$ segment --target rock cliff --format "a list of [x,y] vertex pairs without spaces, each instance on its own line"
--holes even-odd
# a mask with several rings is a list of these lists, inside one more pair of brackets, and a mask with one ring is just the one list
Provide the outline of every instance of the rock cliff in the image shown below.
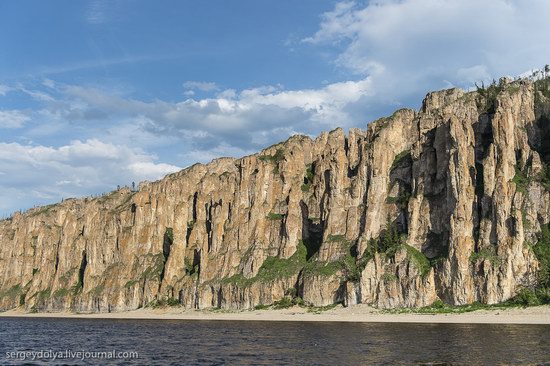
[[36,208],[0,221],[0,311],[21,306],[30,311],[69,310],[87,312],[120,311],[139,308],[156,301],[181,304],[188,308],[218,308],[247,309],[293,297],[313,305],[368,303],[381,308],[426,306],[439,299],[449,304],[498,303],[513,297],[521,288],[535,284],[539,265],[532,248],[543,225],[550,221],[550,176],[546,167],[550,160],[550,102],[547,81],[503,81],[472,93],[453,89],[428,94],[420,110],[399,110],[389,117],[370,123],[366,131],[352,128],[347,136],[340,128],[316,137],[296,136],[253,155],[237,159],[219,158],[206,165],[198,164],[153,183],[143,182],[135,192],[124,188],[96,198],[68,199],[59,204]]

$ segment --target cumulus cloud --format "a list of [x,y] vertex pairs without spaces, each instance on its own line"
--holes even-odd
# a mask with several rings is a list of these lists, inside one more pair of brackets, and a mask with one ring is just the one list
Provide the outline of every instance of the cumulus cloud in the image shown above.
[[26,122],[31,119],[26,114],[21,111],[17,110],[0,110],[0,129],[14,129],[23,127]]
[[[313,135],[336,126],[353,126],[357,121],[355,107],[363,98],[371,93],[371,84],[369,77],[356,81],[350,81],[328,84],[319,89],[285,90],[280,85],[238,90],[223,90],[214,97],[201,99],[188,98],[175,103],[158,100],[146,102],[97,89],[73,85],[58,86],[63,97],[50,104],[41,112],[53,120],[63,120],[74,126],[85,126],[89,131],[94,125],[100,133],[110,132],[109,138],[121,144],[125,138],[139,144],[150,142],[153,146],[157,140],[177,139],[187,149],[179,155],[196,151],[224,151],[233,157],[236,153],[255,151],[275,141],[285,139],[291,134],[298,132]],[[202,154],[201,156],[212,156],[212,154]]]
[[94,192],[103,192],[112,190],[118,185],[126,185],[143,180],[156,180],[169,173],[178,171],[180,167],[156,162],[156,156],[122,145],[116,145],[93,139],[83,141],[76,140],[66,145],[57,147],[26,145],[15,143],[0,143],[0,189],[2,193],[2,204],[5,210],[16,200],[20,207],[29,207],[37,203],[46,203],[58,201],[63,197],[81,196]]
[[333,10],[323,14],[318,32],[302,41],[310,44],[336,47],[339,51],[334,59],[335,64],[361,76],[370,75],[379,101],[408,103],[423,91],[451,85],[470,86],[476,81],[485,81],[505,75],[515,75],[550,62],[550,49],[545,46],[550,29],[550,24],[547,20],[550,10],[550,2],[543,0],[535,0],[528,2],[517,0],[385,0],[376,2],[352,1],[338,2]]

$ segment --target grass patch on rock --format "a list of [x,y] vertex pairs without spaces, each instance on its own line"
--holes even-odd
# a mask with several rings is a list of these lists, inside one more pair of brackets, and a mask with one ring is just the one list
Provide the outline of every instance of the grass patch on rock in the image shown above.
[[4,291],[0,291],[0,299],[9,298],[7,299],[13,300],[18,297],[21,293],[22,291],[21,285],[17,284]]
[[267,257],[260,268],[258,273],[255,277],[247,278],[241,274],[237,274],[220,280],[222,284],[234,284],[240,287],[246,287],[251,285],[256,282],[271,282],[278,279],[284,278],[288,278],[299,273],[306,264],[307,248],[301,240],[294,254],[290,258],[271,257]]
[[63,298],[69,295],[71,292],[69,289],[65,288],[60,288],[53,293],[53,297],[56,298]]
[[412,163],[412,157],[411,152],[410,150],[407,150],[403,151],[397,155],[392,163],[390,170],[391,171],[399,167],[409,165]]
[[271,212],[265,217],[269,220],[275,221],[276,220],[282,220],[284,218],[284,214],[274,213]]
[[495,250],[495,249],[484,248],[476,252],[472,252],[470,256],[470,262],[474,264],[478,263],[479,261],[488,260],[493,266],[494,267],[498,267],[501,263],[501,259],[497,254]]
[[432,267],[427,257],[421,252],[415,248],[406,244],[402,244],[407,253],[408,258],[414,263],[419,270],[422,277],[426,276],[430,271]]
[[275,165],[274,169],[274,173],[277,174],[279,173],[279,163],[284,160],[284,150],[282,149],[277,149],[275,154],[273,155],[263,155],[257,158],[261,161],[269,162]]

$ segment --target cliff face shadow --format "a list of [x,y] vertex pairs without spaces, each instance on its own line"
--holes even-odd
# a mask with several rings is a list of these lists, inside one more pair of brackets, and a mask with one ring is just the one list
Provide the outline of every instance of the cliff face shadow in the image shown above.
[[302,241],[306,247],[307,251],[306,259],[308,260],[316,254],[320,249],[322,242],[324,232],[322,223],[320,221],[316,223],[314,219],[309,217],[309,210],[305,202],[301,201],[300,204],[302,215]]

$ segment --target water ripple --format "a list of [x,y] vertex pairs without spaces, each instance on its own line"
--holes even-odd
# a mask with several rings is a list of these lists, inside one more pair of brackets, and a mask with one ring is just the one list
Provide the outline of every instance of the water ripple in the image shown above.
[[[550,325],[417,324],[276,322],[194,321],[176,320],[135,320],[0,318],[0,364],[47,364],[47,360],[8,360],[6,352],[47,350],[62,351],[69,349],[73,351],[137,351],[140,359],[108,360],[107,364],[120,365],[146,364],[151,365],[397,365],[510,365],[541,364],[550,361]],[[81,360],[69,359],[55,362],[80,365],[105,364],[105,360]]]

